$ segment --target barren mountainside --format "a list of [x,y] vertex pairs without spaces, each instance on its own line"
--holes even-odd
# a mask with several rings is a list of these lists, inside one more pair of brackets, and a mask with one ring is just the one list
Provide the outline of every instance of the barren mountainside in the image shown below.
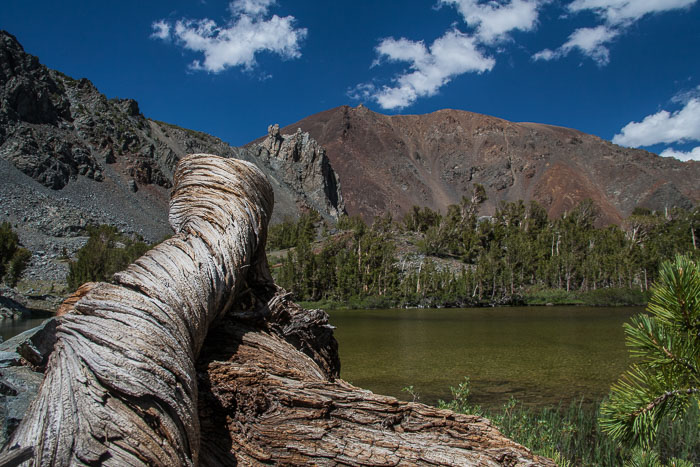
[[533,123],[515,123],[492,117],[459,110],[441,110],[427,115],[381,115],[361,105],[355,108],[343,106],[310,116],[281,130],[284,135],[300,128],[326,148],[328,156],[341,181],[348,214],[358,214],[368,220],[387,211],[403,214],[415,204],[445,211],[447,205],[457,203],[477,182],[485,187],[489,199],[482,210],[482,214],[491,214],[499,200],[536,200],[546,208],[551,216],[557,216],[586,198],[591,198],[601,210],[600,224],[618,223],[638,206],[659,210],[672,206],[691,207],[700,200],[700,163],[664,158],[644,150],[624,148],[573,129]]
[[146,118],[133,99],[108,99],[86,78],[77,80],[42,65],[37,57],[28,54],[11,34],[0,30],[0,222],[9,221],[18,232],[22,243],[34,253],[29,273],[59,280],[67,267],[55,259],[63,252],[71,255],[84,243],[83,228],[89,224],[112,224],[124,232],[139,234],[149,241],[157,241],[171,232],[166,216],[174,166],[187,153],[209,153],[246,160],[258,165],[273,185],[276,201],[272,222],[288,217],[297,217],[301,211],[313,208],[330,221],[345,211],[337,178],[322,148],[305,133],[285,137],[271,131],[268,142],[258,147],[237,148],[209,135]]

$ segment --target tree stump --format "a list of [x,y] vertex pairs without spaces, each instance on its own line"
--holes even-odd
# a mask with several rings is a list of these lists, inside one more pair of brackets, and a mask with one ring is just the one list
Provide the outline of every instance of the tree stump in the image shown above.
[[346,465],[555,465],[501,435],[487,420],[373,394],[339,379],[338,347],[324,311],[300,309],[271,280],[264,252],[267,224],[273,205],[272,189],[263,176],[251,163],[201,154],[184,157],[177,168],[169,218],[177,233],[116,275],[113,283],[86,284],[63,305],[56,334],[57,340],[37,396],[6,449],[34,449],[29,465],[157,465],[167,466],[287,464]]

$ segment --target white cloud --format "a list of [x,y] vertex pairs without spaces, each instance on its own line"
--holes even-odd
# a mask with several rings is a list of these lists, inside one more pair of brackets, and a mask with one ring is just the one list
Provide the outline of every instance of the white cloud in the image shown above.
[[235,0],[229,4],[229,9],[233,15],[244,14],[255,16],[262,16],[266,15],[270,7],[276,3],[276,0]]
[[691,99],[682,109],[671,113],[665,110],[647,116],[640,122],[630,122],[613,138],[613,142],[617,144],[634,147],[643,146],[648,146],[661,143],[671,143],[691,141],[700,141],[700,99]]
[[647,14],[658,13],[678,9],[686,8],[694,4],[697,0],[575,0],[567,7],[571,12],[592,11],[602,18],[608,25],[619,25],[633,22],[638,20]]
[[592,12],[602,19],[603,24],[593,27],[576,29],[570,36],[567,42],[555,50],[545,49],[532,55],[533,60],[549,60],[561,58],[569,54],[573,49],[577,49],[585,55],[591,58],[600,66],[606,65],[609,61],[609,51],[605,44],[609,43],[612,39],[621,34],[631,25],[646,15],[687,8],[694,4],[698,0],[575,0],[566,7],[571,13]]
[[475,38],[466,35],[457,30],[451,30],[433,42],[429,49],[422,41],[416,42],[403,38],[399,39],[389,38],[382,40],[376,49],[378,55],[377,64],[384,60],[391,62],[410,62],[409,69],[395,77],[393,86],[385,86],[378,88],[372,84],[361,84],[349,91],[349,96],[356,98],[368,98],[374,100],[384,109],[394,109],[406,107],[421,97],[433,95],[454,77],[469,72],[481,73],[492,69],[495,64],[495,60],[482,54],[478,49]]
[[544,2],[537,0],[511,0],[507,3],[492,1],[481,3],[477,0],[439,0],[439,5],[454,5],[468,25],[476,28],[476,35],[483,43],[490,43],[507,38],[507,34],[512,30],[530,31],[534,29],[537,23],[538,13],[538,7]]
[[574,31],[569,37],[568,41],[561,46],[565,54],[574,49],[578,49],[585,55],[590,57],[602,66],[609,62],[609,50],[603,45],[609,42],[617,36],[618,32],[603,26],[599,26],[594,28],[580,28]]
[[241,66],[249,70],[256,65],[255,57],[257,53],[265,51],[277,54],[286,59],[297,58],[301,55],[298,44],[306,37],[307,32],[306,28],[294,28],[295,19],[293,16],[281,17],[275,15],[265,20],[269,7],[274,4],[275,0],[237,0],[228,5],[233,19],[225,26],[220,26],[212,20],[208,19],[197,20],[181,19],[172,24],[164,20],[155,21],[152,25],[154,32],[152,36],[162,40],[174,39],[177,44],[191,51],[200,52],[204,55],[204,60],[194,60],[191,64],[191,68],[217,73],[231,67]]
[[606,65],[609,61],[609,50],[605,45],[617,36],[618,32],[605,26],[600,26],[592,28],[580,28],[574,31],[569,37],[566,43],[555,50],[545,49],[531,56],[535,60],[544,60],[546,61],[563,57],[569,54],[572,50],[577,49],[585,55],[591,58],[600,66]]
[[160,20],[153,23],[152,26],[153,32],[151,36],[153,38],[164,40],[168,40],[170,36],[170,25],[164,21]]
[[672,97],[671,101],[678,104],[687,104],[691,100],[696,99],[700,99],[700,84],[694,88],[684,91],[680,92]]
[[550,49],[544,49],[532,55],[532,59],[536,61],[539,60],[547,61],[559,58],[561,57],[560,51],[554,51]]
[[665,157],[672,157],[678,159],[682,161],[687,161],[691,160],[700,161],[700,146],[693,148],[690,152],[677,151],[670,148],[666,149],[662,152],[661,152],[660,156]]
[[495,59],[479,48],[488,47],[500,53],[499,44],[509,39],[509,33],[515,30],[530,31],[536,27],[539,6],[552,0],[438,0],[438,6],[454,6],[472,32],[467,35],[454,27],[435,40],[429,47],[422,41],[404,39],[384,38],[376,48],[377,56],[370,68],[378,67],[383,62],[408,62],[409,68],[394,77],[391,85],[379,86],[373,83],[361,83],[348,91],[348,96],[354,99],[376,101],[383,109],[400,109],[413,104],[417,99],[434,95],[455,77],[467,73],[482,73],[495,67]]

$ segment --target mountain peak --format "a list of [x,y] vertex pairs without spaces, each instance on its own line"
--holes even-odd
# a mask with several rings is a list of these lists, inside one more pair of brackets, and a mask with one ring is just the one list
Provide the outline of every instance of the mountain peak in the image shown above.
[[544,124],[510,122],[499,118],[456,109],[442,109],[425,115],[383,115],[361,105],[357,107],[341,106],[307,117],[280,130],[283,135],[301,128],[323,146],[342,183],[348,213],[358,215],[369,221],[388,211],[401,215],[416,205],[446,212],[448,204],[457,204],[477,183],[484,186],[488,196],[482,214],[492,214],[500,201],[535,200],[544,206],[553,217],[571,209],[586,198],[592,199],[601,213],[600,224],[618,223],[638,206],[656,209],[675,206],[691,207],[700,200],[697,182],[700,177],[700,164],[689,164],[655,155],[644,150],[624,148],[574,129]]

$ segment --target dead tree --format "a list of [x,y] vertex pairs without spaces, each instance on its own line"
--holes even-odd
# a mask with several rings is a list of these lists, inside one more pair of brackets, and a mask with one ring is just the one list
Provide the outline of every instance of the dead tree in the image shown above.
[[33,465],[246,465],[264,463],[333,465],[338,464],[361,465],[431,464],[436,465],[554,465],[501,435],[487,420],[376,395],[340,380],[337,346],[324,311],[299,309],[271,280],[264,252],[266,230],[273,203],[272,189],[262,174],[249,163],[202,154],[185,157],[178,166],[170,208],[170,222],[177,233],[114,277],[114,283],[86,283],[62,307],[56,342],[39,393],[8,445],[15,449],[33,448]]

